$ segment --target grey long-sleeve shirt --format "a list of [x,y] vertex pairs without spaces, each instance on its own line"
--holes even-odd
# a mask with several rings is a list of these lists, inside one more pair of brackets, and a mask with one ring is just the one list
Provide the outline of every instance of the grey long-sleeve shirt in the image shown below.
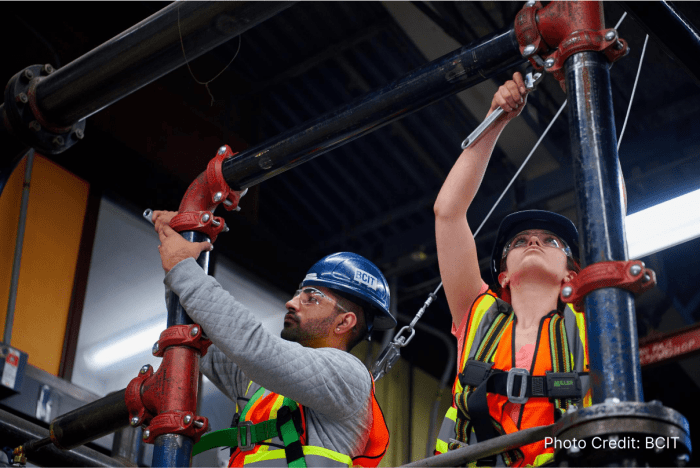
[[215,279],[204,272],[194,259],[190,258],[180,262],[167,273],[164,282],[167,288],[179,296],[182,305],[192,320],[200,325],[213,344],[200,362],[200,370],[224,393],[243,408],[247,401],[242,399],[251,381],[249,396],[260,386],[290,398],[305,407],[308,445],[321,446],[353,457],[359,455],[366,444],[372,419],[371,392],[371,376],[361,361],[349,353],[333,348],[312,349],[271,334],[252,313],[225,291]]

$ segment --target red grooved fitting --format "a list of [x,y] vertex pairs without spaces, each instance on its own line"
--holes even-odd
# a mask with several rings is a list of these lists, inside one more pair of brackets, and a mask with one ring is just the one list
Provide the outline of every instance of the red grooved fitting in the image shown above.
[[138,376],[131,380],[126,389],[125,394],[125,399],[129,414],[130,420],[135,417],[138,418],[138,424],[131,424],[134,425],[140,425],[148,422],[153,416],[155,414],[147,410],[142,401],[141,394],[141,389],[145,380],[151,378],[154,372],[152,367],[149,364],[146,372],[140,372]]
[[[612,261],[595,263],[581,270],[571,282],[563,284],[560,297],[563,302],[574,304],[574,309],[580,312],[584,311],[584,299],[587,294],[598,289],[614,287],[624,289],[636,294],[640,294],[656,286],[656,276],[653,270],[645,268],[644,263],[637,260],[631,261]],[[631,272],[633,265],[639,267],[636,275]],[[571,293],[565,296],[564,292],[571,288]]]
[[[524,54],[524,50],[526,46],[531,45],[535,46],[534,54],[541,52],[541,36],[538,28],[537,19],[537,11],[542,8],[541,2],[536,2],[533,6],[526,6],[519,11],[515,20],[515,30],[521,54]],[[533,64],[537,69],[542,69],[536,64],[533,60]]]
[[539,31],[543,39],[552,50],[558,48],[567,37],[576,32],[586,30],[599,32],[604,26],[602,2],[597,1],[554,1],[539,11],[537,15],[537,22]]
[[153,354],[164,359],[156,373],[150,365],[128,384],[125,394],[125,399],[131,418],[138,417],[138,425],[148,425],[148,436],[143,439],[147,442],[151,442],[160,434],[181,434],[192,438],[197,442],[208,426],[207,418],[195,416],[197,399],[199,368],[199,357],[205,354],[212,341],[203,338],[200,326],[196,324],[172,326],[163,331],[158,342],[158,348]]
[[220,203],[224,203],[224,208],[229,211],[234,210],[238,205],[240,198],[238,193],[230,189],[223,176],[222,169],[222,164],[225,159],[232,157],[236,154],[232,152],[229,146],[225,145],[209,163],[206,170],[199,175],[188,188],[179,207],[179,213],[171,220],[170,225],[176,232],[189,231],[196,231],[205,233],[213,243],[224,228],[226,222],[220,217],[214,217],[213,212]]
[[[148,429],[148,436],[143,438],[145,443],[154,443],[156,438],[161,435],[175,433],[183,435],[192,438],[196,444],[208,428],[208,419],[205,417],[197,416],[192,413],[183,411],[172,411],[160,414],[152,419]],[[185,422],[188,415],[191,418],[189,422]],[[197,427],[198,423],[202,427]]]
[[614,29],[604,29],[604,22],[602,1],[555,1],[542,8],[539,1],[532,6],[526,6],[517,14],[515,22],[515,30],[521,54],[528,45],[535,45],[534,55],[529,55],[529,60],[535,69],[542,70],[542,60],[552,60],[552,66],[546,68],[560,83],[563,89],[565,77],[563,69],[565,61],[571,56],[581,51],[594,51],[603,53],[610,62],[614,62],[625,56],[628,51],[627,43],[615,34],[612,40],[605,39],[606,34]]
[[167,328],[161,333],[158,343],[158,349],[153,354],[158,357],[163,357],[166,349],[171,346],[176,345],[183,345],[198,350],[201,356],[206,355],[208,348],[211,344],[210,340],[203,338],[201,327],[195,323],[190,325],[175,325]]
[[199,368],[198,354],[195,349],[182,346],[172,346],[167,348],[163,356],[163,360],[157,372],[143,383],[141,390],[143,404],[148,409],[154,409],[153,414],[159,414],[169,411],[183,411],[196,412],[197,389]]

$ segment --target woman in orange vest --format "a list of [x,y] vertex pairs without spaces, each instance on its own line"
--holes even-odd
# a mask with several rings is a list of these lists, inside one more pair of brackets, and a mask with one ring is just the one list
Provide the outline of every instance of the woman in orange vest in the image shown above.
[[[481,277],[475,241],[466,217],[467,211],[481,183],[497,139],[509,121],[519,115],[526,103],[527,91],[522,75],[518,72],[494,94],[489,114],[500,106],[505,114],[459,157],[443,185],[435,204],[437,250],[441,276],[453,320],[452,332],[458,339],[459,364],[458,375],[453,388],[453,404],[441,429],[436,451],[440,453],[463,445],[528,428],[552,423],[573,405],[590,405],[590,394],[587,390],[587,359],[584,315],[559,302],[560,286],[574,278],[579,268],[575,259],[578,253],[576,228],[570,220],[555,213],[537,210],[515,213],[503,219],[492,254],[491,269],[495,286],[491,290]],[[539,466],[552,460],[553,449],[539,442],[502,454],[500,462],[509,466]],[[478,464],[494,465],[500,460],[487,459]]]

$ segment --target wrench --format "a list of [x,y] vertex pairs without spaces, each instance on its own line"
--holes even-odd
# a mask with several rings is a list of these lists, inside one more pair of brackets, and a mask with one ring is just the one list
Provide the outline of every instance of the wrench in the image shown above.
[[[487,129],[502,115],[504,111],[500,106],[494,111],[462,142],[461,147],[463,150],[467,148],[477,140],[483,133]],[[532,91],[544,76],[544,72],[537,72],[533,70],[529,70],[524,77],[524,81],[527,89]]]

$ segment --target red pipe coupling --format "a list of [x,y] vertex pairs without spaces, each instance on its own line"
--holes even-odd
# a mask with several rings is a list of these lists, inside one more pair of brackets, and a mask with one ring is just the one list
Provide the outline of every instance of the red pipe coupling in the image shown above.
[[530,1],[518,14],[515,21],[515,30],[521,54],[529,59],[535,69],[549,71],[564,86],[564,65],[566,60],[575,53],[586,51],[602,52],[612,63],[625,56],[629,51],[627,44],[624,40],[619,38],[616,29],[604,29],[603,8],[601,1],[555,1],[543,8],[541,3]]
[[575,309],[580,312],[584,311],[584,299],[586,295],[597,289],[615,287],[627,290],[635,294],[640,294],[656,286],[656,276],[654,271],[646,268],[643,262],[636,260],[634,261],[609,261],[592,264],[580,271],[572,281],[564,284],[561,290],[560,297],[563,302],[573,304]]
[[214,216],[213,212],[219,204],[223,203],[225,209],[229,211],[237,209],[240,198],[240,193],[230,189],[223,176],[222,169],[222,161],[235,155],[227,144],[218,149],[217,155],[209,162],[206,170],[198,176],[188,188],[179,207],[179,213],[171,220],[170,225],[176,232],[189,231],[196,231],[205,233],[213,243],[225,227],[225,221],[220,217]]
[[205,355],[212,342],[202,336],[201,328],[197,324],[172,326],[163,331],[153,348],[153,355],[164,358],[156,374],[150,365],[144,366],[137,377],[130,382],[126,389],[125,398],[132,426],[144,425],[143,438],[146,443],[153,443],[156,437],[165,434],[179,434],[192,438],[196,443],[208,428],[208,418],[196,415],[196,409],[199,369],[199,357]]

